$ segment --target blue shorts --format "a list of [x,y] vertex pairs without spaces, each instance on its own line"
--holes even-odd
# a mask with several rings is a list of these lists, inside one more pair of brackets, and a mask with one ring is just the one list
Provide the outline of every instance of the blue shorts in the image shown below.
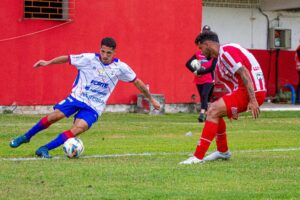
[[60,110],[62,112],[63,112],[66,117],[70,117],[72,115],[77,112],[77,114],[73,117],[76,119],[82,119],[87,122],[89,129],[98,119],[98,113],[86,104],[82,102],[77,100],[71,96],[68,97],[60,102],[60,103],[57,104],[52,108]]

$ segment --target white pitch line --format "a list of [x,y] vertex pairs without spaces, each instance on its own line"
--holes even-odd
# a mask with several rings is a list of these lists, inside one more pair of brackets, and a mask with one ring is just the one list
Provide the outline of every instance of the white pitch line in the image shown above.
[[[145,153],[134,153],[116,154],[96,155],[84,156],[80,157],[80,159],[99,158],[109,158],[124,157],[143,156],[159,156],[178,155],[189,155],[192,153],[182,152],[171,153],[165,152],[157,152],[149,153],[151,152],[147,152]],[[267,149],[249,150],[245,150],[231,151],[234,153],[248,153],[267,152],[281,152],[296,151],[300,151],[300,148],[280,148],[276,149]],[[0,161],[23,161],[42,160],[52,160],[50,159],[40,158],[36,157],[18,158],[1,158],[0,156]],[[60,159],[68,159],[67,157],[63,156],[55,156],[51,158],[57,160]]]

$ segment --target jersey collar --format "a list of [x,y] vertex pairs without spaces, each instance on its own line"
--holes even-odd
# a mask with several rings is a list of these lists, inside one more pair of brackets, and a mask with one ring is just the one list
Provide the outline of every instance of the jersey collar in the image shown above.
[[117,62],[120,60],[118,58],[114,58],[113,56],[113,58],[111,62],[112,63],[106,64],[102,63],[101,59],[101,55],[99,53],[95,53],[95,55],[104,66],[107,66],[113,63],[113,62]]

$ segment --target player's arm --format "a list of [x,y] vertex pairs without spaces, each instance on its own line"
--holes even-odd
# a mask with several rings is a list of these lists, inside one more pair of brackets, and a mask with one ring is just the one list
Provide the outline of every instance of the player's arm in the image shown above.
[[34,68],[41,67],[41,66],[45,66],[53,64],[62,64],[68,62],[68,58],[69,60],[68,56],[60,56],[55,58],[54,58],[51,60],[45,61],[47,60],[40,60],[33,65]]
[[252,116],[255,120],[257,118],[260,112],[258,102],[257,102],[255,94],[254,89],[253,83],[251,79],[250,74],[247,68],[243,66],[236,71],[237,74],[239,74],[244,84],[247,89],[249,97],[248,110],[250,110],[252,114]]
[[197,59],[196,56],[197,55],[194,55],[187,61],[185,67],[186,65],[187,69],[193,73],[195,72],[195,68],[194,67],[193,68],[191,64],[193,60]]
[[151,103],[156,110],[159,110],[160,109],[160,105],[159,102],[154,99],[150,93],[150,92],[147,88],[145,84],[139,79],[138,78],[133,82],[135,86],[136,86],[138,90],[144,94],[146,98],[148,98]]
[[196,75],[201,75],[213,72],[214,71],[218,60],[217,58],[213,58],[212,65],[208,68],[204,68],[206,69],[202,68],[198,69],[196,73],[198,74]]

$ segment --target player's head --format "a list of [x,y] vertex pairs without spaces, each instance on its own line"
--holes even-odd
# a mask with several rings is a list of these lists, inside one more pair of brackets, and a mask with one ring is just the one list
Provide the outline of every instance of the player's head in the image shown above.
[[211,41],[219,43],[219,39],[217,34],[215,32],[211,31],[205,31],[201,33],[196,37],[195,42],[198,46],[199,43],[202,44],[206,41]]
[[102,39],[100,46],[100,50],[101,60],[104,64],[108,64],[111,63],[112,60],[115,52],[116,47],[116,43],[114,39],[110,37],[106,37]]
[[199,48],[202,51],[203,55],[207,57],[207,58],[216,57],[217,57],[218,53],[219,43],[218,35],[214,32],[210,31],[204,31],[198,35],[195,40],[195,43]]

